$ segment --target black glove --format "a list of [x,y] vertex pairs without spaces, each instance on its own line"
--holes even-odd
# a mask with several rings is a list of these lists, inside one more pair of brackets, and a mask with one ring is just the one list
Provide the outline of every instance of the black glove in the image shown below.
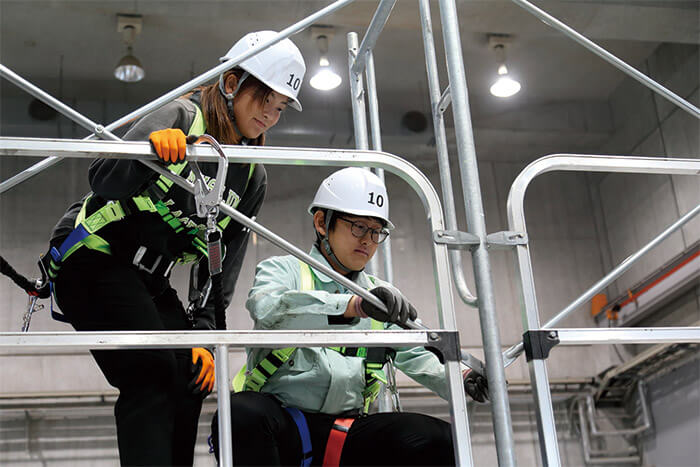
[[417,311],[401,293],[395,290],[385,287],[378,287],[371,290],[370,292],[381,300],[386,306],[387,312],[382,311],[368,301],[362,300],[360,306],[363,312],[368,316],[378,321],[394,323],[404,325],[409,319],[414,321],[417,317]]
[[469,369],[464,374],[464,388],[466,393],[475,401],[483,403],[489,401],[488,392],[488,382],[486,378]]

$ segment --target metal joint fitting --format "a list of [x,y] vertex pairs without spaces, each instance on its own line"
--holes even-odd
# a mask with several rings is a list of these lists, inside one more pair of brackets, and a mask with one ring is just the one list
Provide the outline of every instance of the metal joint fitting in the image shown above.
[[548,358],[550,350],[560,342],[557,331],[549,330],[531,330],[523,333],[523,342],[527,361],[536,360],[543,360]]
[[446,244],[449,249],[465,249],[477,247],[481,244],[481,239],[477,236],[473,234],[456,230],[437,230],[433,232],[433,241],[438,244]]
[[461,349],[459,341],[459,335],[458,331],[432,331],[427,335],[432,344],[424,348],[434,353],[443,364],[447,361],[461,361]]
[[495,250],[498,249],[508,249],[520,245],[528,245],[528,238],[527,233],[523,232],[507,231],[502,231],[489,234],[487,235],[486,240],[487,248]]

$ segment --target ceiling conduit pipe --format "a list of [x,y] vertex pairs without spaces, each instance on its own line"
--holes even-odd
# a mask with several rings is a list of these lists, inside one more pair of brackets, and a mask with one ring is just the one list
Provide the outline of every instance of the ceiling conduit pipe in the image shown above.
[[[432,24],[429,4],[429,0],[420,0],[419,4],[427,71],[436,146],[443,198],[446,226],[448,230],[454,231],[458,230],[452,182],[446,138],[444,119],[443,115],[445,108],[440,105],[441,97]],[[461,254],[459,250],[449,249],[449,253],[452,274],[455,287],[462,301],[469,306],[476,307],[478,302],[477,298],[470,291],[465,280]]]

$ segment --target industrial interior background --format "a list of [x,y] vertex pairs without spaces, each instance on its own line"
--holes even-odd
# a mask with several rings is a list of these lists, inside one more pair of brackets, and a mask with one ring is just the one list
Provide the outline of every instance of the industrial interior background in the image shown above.
[[[488,232],[507,230],[505,203],[511,182],[529,162],[550,153],[608,154],[700,158],[699,122],[507,0],[457,1]],[[207,70],[246,32],[264,29],[281,30],[331,2],[299,0],[247,1],[128,1],[0,0],[0,62],[97,122],[107,124]],[[569,173],[551,173],[534,182],[525,201],[541,319],[545,322],[611,269],[700,202],[698,177]],[[0,465],[113,465],[118,462],[111,407],[115,395],[87,352],[41,354],[4,351],[0,356]],[[664,0],[540,0],[536,4],[687,100],[698,106],[700,23],[699,2]],[[374,51],[384,151],[406,158],[426,174],[440,193],[440,187],[417,1],[399,0]],[[637,436],[602,436],[594,447],[601,458],[621,452],[642,456],[637,465],[692,466],[700,459],[700,379],[696,348],[688,346],[663,353],[651,372],[647,358],[632,370],[646,375],[646,399],[651,409],[651,426]],[[565,321],[561,327],[692,325],[700,321],[700,219],[695,219],[670,237],[606,290],[611,302],[662,274],[667,276],[644,307],[636,302],[615,322],[603,313],[594,319],[588,303]],[[269,135],[268,146],[352,148],[354,144],[347,72],[347,32],[363,35],[378,2],[359,0],[320,21],[333,28],[328,55],[333,69],[344,78],[340,87],[326,93],[309,87],[308,80],[318,69],[319,50],[310,30],[291,37],[307,59],[307,75],[300,96],[305,112],[288,111]],[[88,192],[87,161],[67,160],[0,195],[0,253],[25,274],[36,274],[35,261],[46,250],[49,231],[68,205]],[[598,345],[554,349],[548,361],[563,464],[585,465],[575,399],[595,392],[594,378],[608,368],[630,361],[648,348]],[[398,226],[392,237],[395,283],[413,301],[427,325],[437,326],[429,230],[421,204],[406,183],[387,173],[392,221]],[[312,226],[305,210],[320,181],[331,169],[268,166],[268,194],[258,221],[306,250],[312,243]],[[82,138],[88,133],[63,117],[32,110],[32,97],[5,81],[0,84],[0,136]],[[523,357],[507,369],[518,464],[539,465],[536,423]],[[502,343],[506,346],[519,342],[523,330],[512,253],[500,250],[491,254]],[[252,238],[228,318],[228,329],[250,329],[251,323],[243,304],[258,261],[283,252],[262,238]],[[143,81],[123,84],[113,77],[113,69],[126,50],[117,26],[118,13],[142,15],[143,27],[132,48],[146,70]],[[477,466],[496,465],[489,407],[469,404],[474,455]],[[493,34],[509,34],[506,62],[512,75],[522,83],[522,90],[510,99],[488,94],[499,62],[487,39]],[[0,283],[0,331],[19,331],[27,297],[4,278]],[[478,312],[455,296],[462,347],[482,357]],[[404,406],[447,417],[447,404],[402,378]],[[447,130],[460,229],[467,230],[459,181],[453,123],[448,109]],[[640,422],[615,418],[631,414],[618,407],[600,406],[599,423],[613,430]],[[196,465],[215,465],[205,446],[212,405],[202,415]],[[36,163],[36,159],[1,157],[0,182]],[[442,85],[446,76],[437,1],[431,3]],[[71,330],[42,312],[33,318],[32,331]],[[464,254],[466,278],[474,291],[470,255]],[[184,295],[187,284],[183,267],[174,277]],[[684,274],[666,273],[691,255]],[[240,362],[241,352],[231,353],[232,362]]]

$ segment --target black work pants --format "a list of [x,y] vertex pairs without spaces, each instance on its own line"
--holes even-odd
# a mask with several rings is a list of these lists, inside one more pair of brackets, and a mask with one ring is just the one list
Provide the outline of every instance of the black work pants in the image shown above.
[[[115,413],[120,460],[122,465],[192,465],[202,398],[191,394],[187,389],[192,374],[191,349],[145,349],[137,350],[92,351],[95,360],[110,384],[121,391],[115,406]],[[61,268],[55,286],[57,301],[62,311],[77,331],[162,330],[180,330],[189,328],[184,309],[174,290],[168,286],[159,288],[154,298],[153,287],[136,269],[105,254],[82,248],[71,256]]]
[[[341,466],[380,465],[455,465],[450,425],[444,421],[421,414],[409,413],[380,413],[357,418],[352,425],[343,446],[340,462]],[[301,440],[294,420],[275,398],[259,393],[247,391],[231,395],[231,419],[233,443],[233,465],[300,466],[302,454]],[[312,465],[321,465],[331,427],[337,416],[324,414],[304,412],[309,429],[313,452]],[[218,421],[216,415],[212,423],[212,441],[218,459]]]

